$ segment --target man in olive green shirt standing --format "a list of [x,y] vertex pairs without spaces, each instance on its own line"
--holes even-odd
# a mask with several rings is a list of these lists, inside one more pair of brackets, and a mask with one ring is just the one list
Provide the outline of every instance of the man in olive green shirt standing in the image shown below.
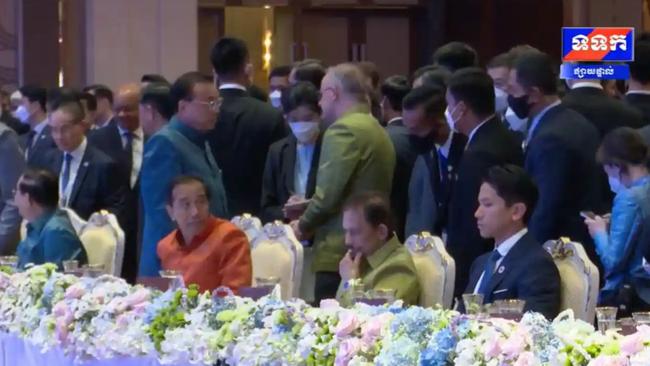
[[383,195],[375,192],[368,192],[353,196],[344,207],[342,224],[345,234],[345,243],[348,250],[339,265],[339,272],[342,279],[337,298],[342,299],[351,299],[349,291],[352,287],[353,282],[361,282],[365,290],[395,290],[395,299],[400,299],[410,305],[417,305],[420,294],[420,288],[414,263],[409,252],[399,241],[394,232],[394,224],[388,201]]
[[369,88],[361,71],[354,64],[341,64],[329,69],[321,84],[321,98],[319,103],[322,109],[322,118],[327,127],[323,139],[315,192],[300,219],[290,223],[299,240],[314,236],[314,258],[312,269],[315,273],[315,299],[317,303],[326,298],[333,298],[336,294],[340,279],[338,272],[338,264],[345,254],[343,230],[341,224],[343,202],[356,193],[372,190],[387,194],[391,191],[395,157],[394,148],[387,134],[376,119],[371,116],[368,95]]

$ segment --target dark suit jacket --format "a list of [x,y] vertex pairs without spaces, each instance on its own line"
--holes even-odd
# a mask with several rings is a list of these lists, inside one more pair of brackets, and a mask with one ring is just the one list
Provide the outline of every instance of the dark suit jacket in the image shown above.
[[281,112],[269,105],[251,97],[244,91],[237,89],[222,89],[221,94],[223,101],[215,129],[210,133],[209,138],[214,156],[223,173],[223,181],[227,195],[229,212],[230,216],[246,213],[258,215],[260,210],[263,174],[267,154],[272,143],[285,137],[288,131]]
[[[82,219],[87,220],[92,214],[101,210],[105,209],[116,215],[117,218],[122,217],[125,207],[126,191],[126,187],[117,164],[108,156],[90,144],[88,144],[81,163],[68,200],[68,206],[76,212]],[[62,156],[60,153],[59,158],[60,165],[62,162]]]
[[562,100],[563,105],[580,113],[597,128],[601,138],[605,136],[610,131],[618,127],[625,127],[639,128],[644,125],[642,116],[640,112],[619,100],[610,97],[601,89],[590,87],[581,87],[569,90]]
[[[503,259],[492,276],[488,289],[488,295],[483,298],[485,304],[504,299],[520,299],[526,301],[525,311],[532,311],[541,313],[549,319],[553,319],[559,312],[561,303],[561,282],[559,272],[550,255],[545,251],[540,243],[534,239],[533,235],[528,233],[517,242]],[[472,293],[476,286],[485,268],[486,262],[492,253],[485,253],[473,262],[470,272],[470,280],[464,293]]]
[[407,210],[408,212],[408,198],[409,182],[414,164],[418,154],[416,149],[411,142],[407,128],[405,127],[401,118],[386,126],[387,133],[394,146],[396,155],[396,164],[393,179],[393,183],[391,195],[391,205],[396,221],[396,232],[401,242],[404,242],[404,232]]
[[644,94],[631,93],[624,96],[624,100],[627,104],[638,110],[642,114],[643,118],[643,123],[645,126],[650,125],[650,95]]
[[583,243],[587,252],[594,263],[600,263],[595,253],[593,242],[579,213],[584,210],[598,212],[601,205],[604,187],[599,183],[601,169],[596,164],[595,155],[599,142],[598,130],[581,115],[561,104],[548,110],[535,129],[525,151],[525,168],[537,185],[539,192],[539,199],[529,225],[530,230],[537,240],[543,242],[567,236],[576,241]]
[[38,136],[31,147],[27,147],[27,142],[28,134],[21,136],[21,142],[24,149],[27,153],[27,164],[28,168],[46,169],[57,175],[59,174],[61,166],[61,155],[51,135],[51,130],[49,126],[45,126],[44,128]]
[[128,161],[129,157],[123,147],[122,138],[115,119],[112,119],[107,126],[89,131],[88,138],[89,144],[100,150],[114,161],[119,169],[119,175],[122,180],[125,192],[124,209],[118,220],[125,233],[125,249],[122,276],[129,281],[134,282],[137,275],[138,257],[138,234],[141,230],[143,223],[142,216],[140,211],[142,207],[140,203],[140,183],[139,176],[133,188],[130,187],[130,179],[131,173]]
[[448,238],[447,249],[456,262],[456,280],[455,295],[460,295],[467,285],[469,270],[470,265],[477,257],[493,248],[493,241],[481,238],[474,215],[478,205],[478,195],[483,177],[491,166],[508,163],[522,166],[523,160],[523,152],[512,135],[495,116],[479,128],[475,133],[463,154],[458,171],[457,181],[454,183],[449,206],[448,227]]
[[3,111],[0,117],[0,122],[5,123],[9,127],[15,131],[19,135],[27,134],[30,130],[30,126],[28,124],[24,124],[14,117],[7,111]]
[[[261,212],[260,218],[264,223],[276,220],[284,221],[284,215],[282,211],[284,205],[291,196],[294,189],[294,182],[295,164],[297,152],[297,140],[292,134],[272,144],[269,150],[264,171],[264,175],[262,191]],[[322,135],[316,143],[314,148],[311,165],[306,188],[306,198],[310,198],[314,194],[322,139]]]

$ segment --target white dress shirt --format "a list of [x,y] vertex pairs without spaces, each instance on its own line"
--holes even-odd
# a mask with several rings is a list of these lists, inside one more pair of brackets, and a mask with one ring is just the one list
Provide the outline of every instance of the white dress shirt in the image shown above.
[[583,87],[589,87],[604,90],[603,86],[598,82],[594,82],[582,81],[583,82],[578,82],[572,85],[571,89],[575,89]]
[[[506,256],[509,252],[520,239],[528,232],[527,228],[524,228],[509,238],[504,241],[499,245],[495,248],[501,256],[497,261],[494,270],[496,271]],[[477,294],[484,276],[486,271],[484,271],[477,282],[473,292],[475,294]]]
[[315,145],[313,144],[306,145],[298,143],[297,146],[295,163],[294,174],[294,190],[293,194],[305,197],[306,195],[307,183],[311,166]]
[[389,125],[394,122],[399,120],[403,118],[401,117],[397,117],[390,119],[387,123],[387,125]]
[[81,144],[76,149],[69,153],[72,157],[70,164],[70,169],[68,183],[64,188],[63,183],[63,177],[65,166],[65,151],[62,160],[62,165],[60,170],[59,183],[59,194],[61,202],[61,206],[67,207],[71,192],[77,177],[77,174],[80,166],[87,147],[87,141],[85,137]]
[[247,91],[247,88],[244,86],[240,84],[234,83],[225,83],[219,86],[219,90],[226,89],[239,89],[245,91]]
[[495,115],[496,114],[493,114],[491,115],[485,119],[471,131],[468,137],[468,142],[467,140],[466,148],[467,148],[476,132],[487,122],[492,119]]
[[122,147],[125,148],[128,142],[128,139],[125,134],[129,131],[132,135],[132,168],[130,174],[130,187],[133,188],[136,183],[142,166],[143,156],[144,135],[141,126],[136,130],[132,132],[125,129],[118,125],[118,131],[119,131],[122,143]]
[[624,94],[627,95],[633,94],[646,95],[650,95],[650,90],[629,90]]

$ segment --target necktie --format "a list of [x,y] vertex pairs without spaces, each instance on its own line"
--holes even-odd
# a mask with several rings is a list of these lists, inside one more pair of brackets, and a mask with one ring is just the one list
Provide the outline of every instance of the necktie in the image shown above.
[[64,207],[67,203],[68,197],[65,196],[68,191],[67,187],[69,182],[70,177],[71,163],[72,159],[72,155],[66,152],[64,155],[64,161],[62,173],[62,180],[61,178],[62,183],[61,192],[63,192],[63,197],[61,197],[61,202],[62,200]]
[[128,131],[124,131],[123,135],[125,139],[124,151],[126,159],[129,182],[132,173],[133,163],[133,141],[134,135]]
[[493,250],[492,254],[491,254],[486,262],[482,279],[478,292],[484,296],[486,299],[488,295],[489,285],[495,271],[497,261],[501,258],[501,254],[497,250]]
[[447,188],[448,180],[449,176],[448,167],[448,158],[444,155],[440,149],[437,149],[440,174],[441,183],[443,184],[443,187]]

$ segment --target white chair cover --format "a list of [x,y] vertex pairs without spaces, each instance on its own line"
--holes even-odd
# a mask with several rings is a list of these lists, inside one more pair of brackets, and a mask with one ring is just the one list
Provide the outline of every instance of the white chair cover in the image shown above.
[[455,276],[455,261],[447,252],[443,242],[439,237],[433,236],[427,232],[422,232],[411,236],[407,239],[405,244],[411,254],[413,260],[416,268],[418,279],[421,288],[420,299],[420,305],[424,307],[432,307],[438,304],[447,309],[451,308],[452,304]]
[[299,296],[303,269],[303,248],[290,227],[279,221],[265,225],[261,233],[255,240],[251,242],[251,253],[253,269],[253,285],[256,286],[256,277],[276,277],[280,279],[281,294],[283,299],[290,299]]
[[103,264],[105,273],[119,277],[121,272],[124,253],[124,243],[125,239],[123,230],[120,227],[115,216],[107,211],[103,210],[102,211],[92,214],[88,222],[82,229],[79,237],[87,252],[89,264]]
[[251,243],[261,234],[262,230],[262,224],[260,219],[251,215],[252,214],[245,213],[240,216],[236,216],[231,219],[231,223],[232,223],[245,233],[248,239],[249,243]]
[[595,310],[598,296],[599,286],[599,271],[595,264],[591,262],[581,244],[573,242],[566,238],[562,238],[558,240],[547,241],[543,247],[550,253],[559,271],[561,279],[561,310],[572,309],[576,317],[590,323],[592,322],[595,316]]

